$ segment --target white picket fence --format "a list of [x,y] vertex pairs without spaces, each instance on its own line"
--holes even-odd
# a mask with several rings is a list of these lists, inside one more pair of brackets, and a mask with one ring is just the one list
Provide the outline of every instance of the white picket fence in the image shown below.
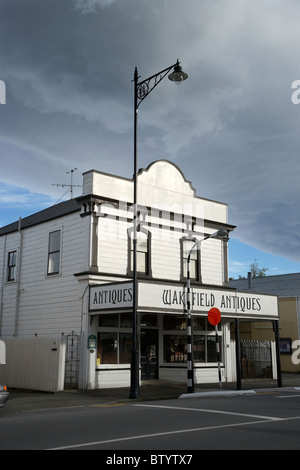
[[6,347],[6,364],[0,365],[0,383],[3,383],[12,388],[53,392],[63,391],[64,387],[65,364],[66,350],[66,342],[63,336],[55,337],[13,338],[8,339],[2,338]]

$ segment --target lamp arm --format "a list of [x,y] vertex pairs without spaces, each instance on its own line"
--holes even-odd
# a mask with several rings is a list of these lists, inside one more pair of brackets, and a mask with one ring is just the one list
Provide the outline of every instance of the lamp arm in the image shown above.
[[191,248],[188,255],[187,259],[187,263],[190,263],[190,260],[192,252],[197,245],[201,245],[202,242],[209,238],[212,238],[209,236],[207,236],[202,239],[195,242]]
[[155,74],[140,82],[138,80],[137,67],[135,71],[135,76],[134,80],[135,84],[136,106],[136,110],[141,103],[151,92],[164,78],[171,70],[171,69],[180,64],[179,60],[176,63],[161,71]]

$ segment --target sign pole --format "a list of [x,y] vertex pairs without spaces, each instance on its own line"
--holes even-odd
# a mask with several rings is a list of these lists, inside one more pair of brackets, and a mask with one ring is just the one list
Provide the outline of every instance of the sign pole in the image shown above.
[[215,331],[216,349],[218,366],[218,370],[219,386],[220,390],[222,390],[222,380],[221,376],[220,357],[220,350],[218,334],[218,324],[220,323],[221,319],[221,315],[220,310],[214,307],[209,310],[208,315],[208,320],[211,325],[215,326]]
[[219,326],[215,325],[216,343],[216,350],[217,354],[218,368],[219,386],[220,390],[222,390],[222,382],[221,375],[220,358],[220,349],[219,344],[218,331],[218,327]]

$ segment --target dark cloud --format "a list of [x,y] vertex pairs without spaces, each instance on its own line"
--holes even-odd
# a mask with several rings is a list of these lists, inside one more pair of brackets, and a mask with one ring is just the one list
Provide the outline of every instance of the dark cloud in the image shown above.
[[190,78],[180,87],[175,87],[166,78],[141,105],[139,113],[139,166],[144,167],[154,160],[166,158],[176,163],[197,190],[198,195],[228,203],[231,224],[237,224],[236,237],[261,249],[300,261],[299,218],[299,136],[300,108],[291,102],[291,83],[300,77],[300,64],[296,56],[299,39],[300,4],[295,0],[267,0],[262,2],[227,0],[162,0],[158,2],[146,0],[0,0],[0,79],[5,81],[7,90],[7,104],[0,107],[0,152],[2,163],[0,181],[55,198],[55,189],[52,184],[64,178],[67,170],[77,167],[79,173],[93,168],[131,177],[133,170],[133,75],[136,64],[142,79],[146,78],[180,59]]

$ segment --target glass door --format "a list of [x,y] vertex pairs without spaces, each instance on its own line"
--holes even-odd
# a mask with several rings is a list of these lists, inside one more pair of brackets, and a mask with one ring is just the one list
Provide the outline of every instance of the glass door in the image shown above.
[[158,330],[154,329],[141,329],[141,379],[144,380],[154,379],[158,379]]

